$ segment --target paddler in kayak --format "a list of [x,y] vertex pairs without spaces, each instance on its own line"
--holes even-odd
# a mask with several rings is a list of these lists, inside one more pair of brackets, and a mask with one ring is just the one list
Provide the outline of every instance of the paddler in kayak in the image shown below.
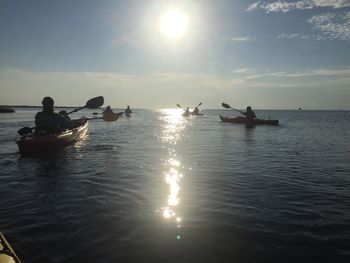
[[256,117],[255,113],[254,112],[251,107],[252,106],[248,106],[246,109],[246,112],[242,112],[243,116],[244,114],[246,118],[246,122],[248,123],[252,123],[252,122]]
[[127,105],[127,108],[125,110],[125,115],[127,116],[131,116],[132,112],[132,110],[131,110],[129,105]]
[[107,115],[114,114],[114,113],[110,106],[107,106],[105,110],[103,111],[103,115]]
[[36,129],[40,131],[41,130],[49,132],[56,132],[60,131],[64,129],[69,129],[74,127],[73,123],[68,117],[65,113],[66,117],[60,114],[54,112],[54,100],[50,97],[44,97],[43,102],[42,100],[43,109],[42,111],[37,113],[35,117],[35,119]]
[[199,111],[198,107],[194,107],[196,108],[190,113],[193,115],[198,115],[199,113]]

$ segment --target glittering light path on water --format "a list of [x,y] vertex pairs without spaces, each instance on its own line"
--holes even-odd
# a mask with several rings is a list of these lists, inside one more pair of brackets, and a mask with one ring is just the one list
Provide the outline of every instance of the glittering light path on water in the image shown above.
[[[177,209],[181,202],[180,194],[181,190],[181,181],[183,174],[179,171],[182,168],[175,149],[175,145],[181,140],[184,135],[183,131],[188,123],[186,119],[181,115],[181,111],[174,109],[168,109],[166,110],[162,110],[160,119],[162,122],[162,134],[160,139],[164,146],[164,147],[168,149],[168,156],[162,159],[165,169],[163,176],[169,190],[166,198],[165,205],[160,210],[163,217],[167,220],[173,220],[179,229],[181,226],[182,219]],[[180,234],[175,238],[180,239]]]

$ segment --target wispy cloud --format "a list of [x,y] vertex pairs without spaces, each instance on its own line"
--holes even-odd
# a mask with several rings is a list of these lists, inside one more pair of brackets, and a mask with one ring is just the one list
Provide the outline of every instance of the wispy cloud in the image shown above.
[[294,39],[303,40],[326,40],[327,38],[326,36],[319,34],[307,34],[295,33],[291,34],[283,33],[277,36],[278,39],[286,39],[290,40]]
[[350,7],[350,0],[303,0],[299,1],[292,2],[280,1],[276,1],[271,3],[267,3],[262,1],[258,1],[250,5],[246,10],[247,11],[263,10],[267,13],[280,12],[286,13],[292,10],[298,10],[311,9],[321,7],[326,7],[336,9],[346,7]]
[[238,68],[240,69],[235,69],[230,72],[237,74],[248,73],[256,72],[255,71],[255,69],[251,68]]
[[297,33],[291,34],[283,33],[279,35],[278,34],[277,38],[282,39],[310,39],[313,37],[309,35],[305,35]]
[[255,40],[255,38],[253,37],[248,36],[244,36],[242,37],[231,37],[229,40],[233,42],[250,42]]
[[309,71],[299,72],[282,72],[284,71],[276,72],[271,72],[258,74],[254,74],[244,77],[245,80],[250,80],[262,78],[290,78],[311,77],[320,77],[324,76],[329,77],[334,77],[345,78],[349,79],[350,77],[350,67],[345,67],[347,68],[335,69],[317,69]]
[[308,21],[312,26],[313,24],[313,29],[321,33],[330,39],[339,39],[347,41],[350,41],[350,12],[346,12],[348,13],[342,14],[328,13],[320,15],[316,15],[310,18]]
[[[77,105],[82,98],[88,96],[96,96],[96,94],[107,94],[110,102],[119,105],[121,101],[128,101],[134,105],[147,106],[160,106],[170,104],[175,100],[183,97],[183,94],[197,94],[199,88],[201,92],[208,90],[215,91],[229,89],[244,82],[242,79],[235,79],[218,75],[192,73],[170,72],[156,72],[145,74],[125,74],[110,72],[37,72],[11,68],[0,68],[0,104],[34,104],[40,101],[43,96],[50,96],[54,97],[59,105]],[[18,94],[26,94],[26,96],[18,96]],[[75,94],[71,96],[67,96],[67,94]]]

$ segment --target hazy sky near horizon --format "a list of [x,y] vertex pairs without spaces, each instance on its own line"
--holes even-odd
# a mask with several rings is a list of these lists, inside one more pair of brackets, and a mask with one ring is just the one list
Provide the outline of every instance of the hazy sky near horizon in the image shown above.
[[[89,98],[99,95],[105,96],[105,104],[113,107],[156,108],[172,108],[178,103],[184,106],[193,106],[203,101],[203,108],[220,108],[221,102],[225,102],[234,107],[242,108],[248,105],[262,109],[350,109],[350,0],[295,0],[291,1],[219,0],[189,0],[185,1],[149,0],[120,1],[114,0],[27,0],[0,0],[0,104],[15,105],[39,105],[43,96],[53,96],[57,105],[83,105]],[[173,38],[160,30],[162,18],[170,10],[178,10],[186,19],[185,32]],[[177,27],[182,22],[176,19],[173,26]]]

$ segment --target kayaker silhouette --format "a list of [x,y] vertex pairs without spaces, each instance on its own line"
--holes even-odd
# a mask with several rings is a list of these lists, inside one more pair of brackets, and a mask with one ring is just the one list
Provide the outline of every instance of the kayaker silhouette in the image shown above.
[[43,109],[42,111],[37,113],[35,117],[35,119],[36,129],[40,131],[41,130],[49,132],[56,132],[69,128],[73,128],[73,123],[68,117],[66,112],[66,117],[60,114],[54,112],[54,100],[50,97],[44,97],[43,102],[42,100]]
[[133,110],[131,110],[129,105],[127,105],[127,108],[125,110],[125,114],[127,115],[131,115],[132,111]]
[[191,114],[196,115],[200,114],[199,113],[199,111],[198,107],[195,107],[195,108]]
[[245,115],[247,123],[248,122],[252,122],[254,118],[255,120],[256,116],[254,112],[251,107],[252,106],[248,106],[246,109],[246,112],[242,112],[243,115]]
[[103,113],[104,114],[108,115],[109,114],[113,114],[114,113],[110,106],[107,106]]

